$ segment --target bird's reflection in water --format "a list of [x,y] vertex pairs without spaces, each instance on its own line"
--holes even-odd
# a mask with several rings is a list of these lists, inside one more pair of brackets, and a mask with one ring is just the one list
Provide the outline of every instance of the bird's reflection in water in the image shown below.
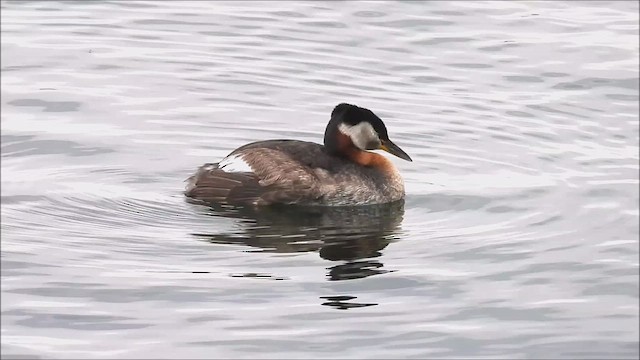
[[325,296],[327,297],[321,297],[321,299],[329,300],[321,304],[323,305],[332,307],[336,309],[345,310],[356,308],[374,306],[379,304],[373,303],[360,303],[348,302],[348,301],[356,298],[353,296]]
[[397,238],[404,211],[404,200],[389,204],[354,207],[307,207],[289,206],[254,209],[250,208],[216,206],[207,208],[208,215],[240,219],[241,229],[232,233],[199,233],[194,235],[215,244],[242,244],[269,252],[288,253],[317,251],[323,259],[342,263],[327,268],[329,280],[348,280],[366,277],[387,272],[377,258],[381,256],[381,252],[389,243]]

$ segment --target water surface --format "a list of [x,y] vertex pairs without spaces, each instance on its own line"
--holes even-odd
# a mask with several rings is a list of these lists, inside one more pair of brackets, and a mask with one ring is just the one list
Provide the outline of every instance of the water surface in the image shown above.
[[[2,6],[2,305],[2,353],[4,357],[94,358],[638,358],[638,201],[638,2],[624,2],[287,2],[3,1]],[[404,204],[353,210],[256,212],[188,204],[182,197],[183,181],[201,164],[217,160],[249,141],[284,137],[320,142],[332,108],[342,101],[368,107],[385,120],[391,136],[415,161],[393,160],[405,178],[407,194]]]

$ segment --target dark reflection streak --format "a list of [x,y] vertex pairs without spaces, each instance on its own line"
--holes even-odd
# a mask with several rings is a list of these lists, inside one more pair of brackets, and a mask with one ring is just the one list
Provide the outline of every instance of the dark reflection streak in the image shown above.
[[354,262],[349,262],[345,264],[337,265],[329,268],[328,278],[332,281],[341,280],[347,280],[363,278],[384,273],[393,272],[388,270],[377,270],[384,265],[377,261],[358,261]]
[[283,206],[258,209],[215,205],[210,207],[202,207],[204,213],[211,216],[239,219],[240,230],[232,233],[192,233],[192,235],[214,244],[237,244],[258,248],[262,251],[281,253],[312,252],[317,251],[322,258],[331,261],[345,261],[345,263],[329,267],[327,277],[331,281],[356,279],[389,272],[383,269],[383,264],[378,260],[370,260],[362,261],[361,259],[379,258],[383,249],[390,243],[398,238],[398,233],[404,212],[404,200],[390,204],[356,207],[313,207]]
[[341,310],[347,310],[352,308],[356,308],[374,306],[379,304],[373,303],[358,303],[348,302],[346,301],[354,299],[357,297],[349,296],[329,296],[325,297],[319,297],[322,299],[330,300],[321,304],[327,306],[329,306]]

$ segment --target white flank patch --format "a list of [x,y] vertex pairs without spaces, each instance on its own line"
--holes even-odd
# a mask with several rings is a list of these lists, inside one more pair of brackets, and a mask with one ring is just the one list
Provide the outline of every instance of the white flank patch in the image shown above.
[[253,170],[248,163],[243,160],[241,156],[237,155],[230,155],[221,160],[218,165],[220,169],[226,172],[253,172]]
[[371,124],[367,122],[361,122],[356,125],[352,126],[342,123],[338,127],[339,131],[346,135],[350,137],[354,145],[360,149],[365,150],[367,144],[371,141],[376,141],[379,137],[377,133],[373,128]]

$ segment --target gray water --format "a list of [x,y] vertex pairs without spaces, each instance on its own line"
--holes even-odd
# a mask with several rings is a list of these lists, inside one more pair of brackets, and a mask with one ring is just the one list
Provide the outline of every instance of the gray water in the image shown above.
[[[638,2],[624,2],[285,2],[3,1],[2,6],[2,356],[11,357],[84,358],[638,358],[639,243],[638,142]],[[393,159],[406,181],[407,201],[399,206],[317,212],[256,212],[209,208],[184,202],[183,182],[200,164],[217,161],[238,146],[257,139],[288,138],[320,142],[332,108],[342,101],[368,107],[385,120],[391,138],[415,160],[411,163]]]

